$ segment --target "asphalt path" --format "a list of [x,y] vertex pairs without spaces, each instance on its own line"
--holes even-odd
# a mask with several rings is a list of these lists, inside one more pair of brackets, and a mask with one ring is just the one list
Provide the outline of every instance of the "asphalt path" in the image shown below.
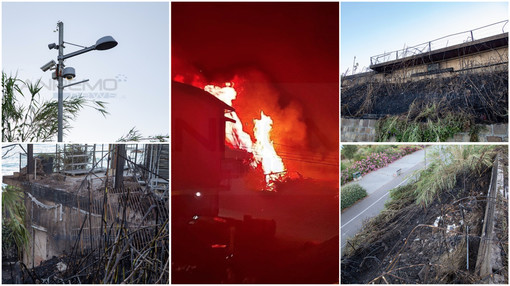
[[[389,190],[408,183],[413,179],[412,177],[415,171],[422,169],[425,165],[425,150],[420,150],[404,157],[392,163],[385,167],[365,175],[360,181],[351,183],[357,183],[366,189],[368,194],[366,197],[341,213],[341,251],[342,255],[347,243],[347,239],[353,237],[361,228],[364,221],[377,215],[384,209],[384,204],[389,198]],[[396,175],[399,169],[401,170],[401,175]]]

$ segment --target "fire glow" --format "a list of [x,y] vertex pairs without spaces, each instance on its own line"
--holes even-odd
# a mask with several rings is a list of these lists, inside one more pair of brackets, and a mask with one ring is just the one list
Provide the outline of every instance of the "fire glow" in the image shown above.
[[[265,181],[267,189],[271,191],[275,191],[274,182],[282,178],[285,173],[285,168],[281,157],[277,154],[270,136],[273,122],[270,116],[266,115],[261,111],[260,119],[254,119],[254,131],[255,142],[253,142],[249,134],[244,131],[242,122],[235,112],[226,113],[226,117],[235,120],[231,124],[227,124],[226,129],[226,140],[228,144],[234,148],[245,150],[253,155],[254,159],[250,165],[254,168],[260,165],[265,175]],[[232,106],[232,101],[236,98],[237,93],[232,84],[227,83],[225,87],[210,85],[205,86],[204,90],[212,94],[230,106]]]
[[[252,145],[253,145],[250,135],[244,132],[241,120],[240,120],[235,112],[231,112],[226,114],[226,118],[227,117],[236,121],[226,125],[226,135],[227,143],[231,145],[234,148],[245,150],[250,153],[253,153]],[[237,93],[233,87],[228,83],[227,83],[225,87],[220,87],[212,85],[208,85],[204,87],[204,90],[210,93],[222,101],[227,105],[232,106],[232,101],[237,97]]]

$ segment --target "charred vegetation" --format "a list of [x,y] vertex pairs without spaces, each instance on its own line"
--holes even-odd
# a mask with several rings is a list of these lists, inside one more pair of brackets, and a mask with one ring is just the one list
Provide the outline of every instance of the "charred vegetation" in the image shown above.
[[354,80],[342,87],[341,100],[341,113],[343,117],[362,118],[379,118],[379,128],[377,132],[377,141],[386,141],[394,135],[398,141],[444,141],[458,132],[471,132],[473,141],[477,141],[476,134],[481,131],[479,124],[508,123],[508,68],[481,72],[468,71],[447,76],[438,76],[417,80],[391,79],[375,80],[376,74],[371,74]]
[[[488,277],[480,277],[475,270],[486,204],[488,199],[487,194],[491,179],[491,167],[478,163],[475,169],[465,169],[451,176],[457,177],[454,185],[437,193],[426,203],[417,203],[420,196],[417,192],[419,182],[393,189],[390,193],[392,200],[386,204],[386,209],[378,216],[366,222],[362,230],[352,239],[348,241],[344,255],[341,260],[341,283],[346,284],[378,283],[417,284],[481,283]],[[496,283],[507,283],[508,251],[508,233],[507,229],[508,215],[507,202],[497,218],[497,243],[500,249],[502,262],[493,271],[492,279],[497,276]],[[504,163],[507,167],[507,148],[501,148],[504,153]]]

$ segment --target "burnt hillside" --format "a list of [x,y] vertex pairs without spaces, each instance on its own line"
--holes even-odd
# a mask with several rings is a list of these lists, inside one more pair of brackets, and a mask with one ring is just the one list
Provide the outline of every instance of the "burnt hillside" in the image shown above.
[[[453,187],[441,192],[427,205],[416,203],[416,184],[411,184],[392,190],[390,194],[393,200],[386,204],[386,208],[382,213],[365,224],[362,231],[349,241],[344,255],[341,260],[341,284],[363,284],[372,282],[382,284],[450,284],[459,283],[464,284],[481,283],[489,278],[478,275],[476,271],[478,254],[487,199],[487,191],[490,185],[492,168],[485,166],[481,166],[475,170],[458,173],[456,183]],[[492,267],[493,273],[491,277],[495,283],[508,283],[507,271],[508,265],[507,247],[508,237],[506,226],[508,218],[508,208],[503,208],[496,218],[495,230],[500,256],[499,262],[495,262]],[[506,169],[508,165],[506,153],[502,161]],[[507,173],[503,182],[507,181]]]
[[409,119],[413,119],[428,106],[435,105],[439,116],[453,112],[468,115],[474,122],[488,124],[508,122],[508,70],[482,73],[459,73],[449,77],[440,77],[402,83],[395,83],[372,81],[368,80],[362,83],[354,84],[342,88],[341,97],[341,111],[342,117],[382,117],[386,115],[396,115],[409,114]]

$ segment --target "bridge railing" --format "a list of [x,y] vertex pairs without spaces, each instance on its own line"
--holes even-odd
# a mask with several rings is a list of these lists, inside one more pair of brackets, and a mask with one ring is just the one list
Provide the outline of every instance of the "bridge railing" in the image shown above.
[[508,28],[508,20],[505,20],[474,29],[449,35],[417,45],[373,56],[370,59],[370,64],[375,65],[412,56],[440,49],[459,44],[470,42],[491,36],[507,32]]

